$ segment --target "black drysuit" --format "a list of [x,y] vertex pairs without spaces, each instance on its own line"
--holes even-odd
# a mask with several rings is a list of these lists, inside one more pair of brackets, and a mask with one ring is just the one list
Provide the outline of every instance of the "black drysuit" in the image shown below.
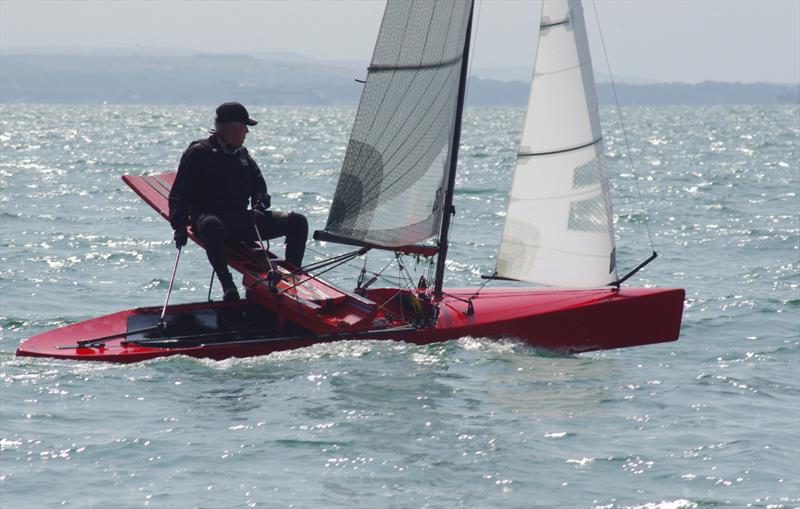
[[[264,240],[286,236],[286,260],[297,267],[301,266],[308,229],[307,221],[303,215],[292,212],[269,211],[270,199],[264,179],[258,166],[244,147],[229,149],[213,134],[208,139],[192,142],[182,156],[169,197],[170,222],[174,230],[178,230],[190,225],[205,243],[208,258],[225,288],[231,284],[224,247],[226,241],[257,240],[254,224],[258,224],[260,234]],[[248,213],[248,202],[254,210]]]

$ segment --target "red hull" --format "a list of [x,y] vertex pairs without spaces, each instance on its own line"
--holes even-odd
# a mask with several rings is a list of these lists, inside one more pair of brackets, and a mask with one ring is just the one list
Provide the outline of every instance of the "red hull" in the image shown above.
[[[351,339],[389,339],[424,344],[467,336],[497,338],[517,338],[534,347],[569,352],[578,352],[636,346],[677,340],[679,333],[683,307],[684,289],[659,289],[627,288],[617,291],[609,289],[584,290],[496,288],[485,289],[474,300],[474,313],[467,315],[467,304],[451,297],[444,299],[436,325],[409,331],[338,332],[334,337],[330,333],[278,334],[274,337],[237,339],[218,338],[213,342],[167,347],[126,343],[122,336],[106,342],[103,346],[74,348],[76,341],[114,334],[122,334],[129,330],[129,320],[137,315],[157,315],[159,308],[146,308],[123,311],[73,324],[36,335],[23,342],[17,351],[17,355],[120,362],[135,362],[163,356],[183,354],[194,357],[218,359],[264,355],[275,351],[299,348],[322,342]],[[170,313],[192,312],[236,307],[213,302],[172,306],[168,309]],[[380,302],[395,289],[379,289],[371,292],[367,297]],[[469,289],[451,289],[448,294],[458,297],[469,297],[474,291]]]
[[[431,313],[435,310],[428,300],[393,289],[373,289],[364,296],[346,291],[307,273],[292,274],[292,268],[275,257],[271,262],[283,275],[274,288],[269,286],[263,250],[255,245],[236,244],[228,247],[228,263],[243,275],[242,283],[247,289],[247,301],[239,304],[201,303],[169,307],[166,330],[152,331],[162,309],[150,308],[128,310],[80,322],[31,337],[20,345],[16,355],[124,362],[133,362],[175,354],[217,359],[254,356],[326,342],[349,339],[391,339],[423,344],[464,337],[517,338],[535,347],[572,352],[628,347],[676,340],[679,335],[684,295],[683,289],[644,289],[640,288],[575,290],[563,289],[488,288],[472,299],[475,312],[469,312],[465,300],[473,296],[474,289],[450,289],[438,307],[439,315],[432,326]],[[168,194],[175,177],[174,172],[145,177],[125,176],[124,181],[165,218],[168,210]],[[77,347],[77,341],[110,336],[104,343],[89,347]],[[243,320],[229,320],[230,316],[248,317]],[[154,337],[140,332],[147,327]]]

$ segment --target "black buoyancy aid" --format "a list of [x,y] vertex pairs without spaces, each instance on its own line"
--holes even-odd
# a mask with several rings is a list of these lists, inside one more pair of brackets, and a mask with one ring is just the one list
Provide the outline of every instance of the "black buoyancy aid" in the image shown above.
[[192,215],[196,217],[200,213],[246,212],[250,196],[256,192],[254,179],[259,171],[244,147],[240,148],[232,153],[227,154],[210,139],[194,141],[189,149],[201,151],[196,160],[199,164],[192,170],[193,190],[190,205]]

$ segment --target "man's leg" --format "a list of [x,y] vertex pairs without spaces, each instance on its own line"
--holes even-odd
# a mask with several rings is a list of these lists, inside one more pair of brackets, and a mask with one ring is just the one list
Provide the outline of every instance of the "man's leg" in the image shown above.
[[207,256],[210,263],[214,269],[223,288],[224,300],[239,300],[238,292],[228,269],[227,261],[225,250],[226,229],[224,223],[218,216],[210,214],[202,214],[196,222],[195,227],[199,236],[204,242]]
[[264,214],[256,214],[260,233],[264,239],[272,239],[284,236],[286,237],[286,252],[285,257],[286,261],[298,268],[301,267],[305,249],[308,233],[308,224],[304,215],[294,212],[268,211]]

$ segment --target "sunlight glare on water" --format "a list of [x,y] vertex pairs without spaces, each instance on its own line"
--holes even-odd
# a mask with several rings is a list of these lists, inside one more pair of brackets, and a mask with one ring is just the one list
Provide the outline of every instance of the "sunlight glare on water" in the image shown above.
[[[37,332],[113,311],[162,303],[175,253],[168,225],[122,183],[121,175],[172,171],[190,140],[207,136],[212,107],[0,105],[0,499],[4,508],[51,507],[573,507],[667,509],[713,507],[797,507],[800,503],[800,399],[800,303],[798,266],[799,112],[797,107],[640,107],[623,109],[637,167],[629,169],[614,111],[602,109],[622,273],[651,254],[634,184],[637,174],[659,257],[630,284],[685,287],[687,295],[681,338],[675,343],[570,356],[533,349],[511,339],[495,341],[475,336],[421,347],[393,341],[344,341],[254,358],[214,361],[175,357],[124,365],[13,357],[18,343]],[[481,274],[492,273],[523,112],[517,109],[479,108],[466,111],[447,278],[451,286],[479,286]],[[350,107],[250,108],[260,122],[246,142],[266,176],[275,208],[303,211],[314,230],[324,226],[355,111]],[[182,258],[172,302],[205,301],[211,272],[203,252],[192,244]],[[332,274],[336,282],[352,288],[360,264]],[[340,246],[310,242],[309,258],[341,252]],[[381,254],[370,254],[370,265],[383,266]]]

